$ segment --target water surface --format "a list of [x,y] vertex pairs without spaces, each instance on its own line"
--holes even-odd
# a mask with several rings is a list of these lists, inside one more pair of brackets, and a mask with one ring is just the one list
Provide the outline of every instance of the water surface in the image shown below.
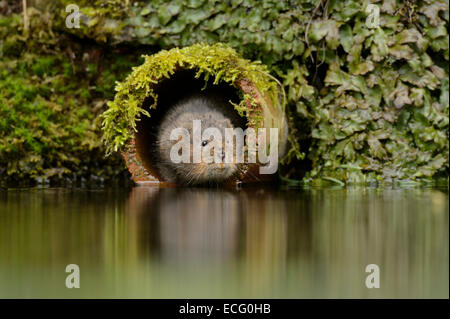
[[[449,298],[449,260],[448,189],[378,189],[374,188],[270,189],[257,188],[236,190],[136,187],[132,189],[99,190],[38,188],[0,190],[0,298],[74,298],[295,298]],[[80,267],[81,289],[68,289],[65,285],[67,264],[76,264]],[[380,269],[380,289],[368,289],[365,284],[367,274],[364,268],[369,264],[377,264]]]

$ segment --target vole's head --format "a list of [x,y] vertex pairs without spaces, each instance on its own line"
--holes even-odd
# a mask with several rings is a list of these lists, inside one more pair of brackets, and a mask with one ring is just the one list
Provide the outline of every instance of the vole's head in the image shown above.
[[236,139],[232,133],[233,140],[227,139],[226,131],[231,131],[235,128],[244,126],[243,121],[234,111],[227,98],[214,94],[203,93],[192,95],[182,99],[170,108],[168,112],[164,115],[159,127],[157,140],[160,172],[165,180],[187,185],[222,183],[238,175],[240,165],[236,160]]
[[[180,127],[186,129],[189,133],[190,150],[189,151],[189,163],[180,163],[175,165],[175,169],[179,180],[183,183],[188,184],[199,184],[218,183],[223,182],[230,178],[238,173],[238,167],[236,162],[235,149],[231,141],[226,141],[225,129],[228,128],[234,129],[233,125],[230,119],[221,112],[216,110],[207,110],[198,112],[188,112],[179,116],[176,124]],[[229,157],[225,156],[227,148],[231,144]]]

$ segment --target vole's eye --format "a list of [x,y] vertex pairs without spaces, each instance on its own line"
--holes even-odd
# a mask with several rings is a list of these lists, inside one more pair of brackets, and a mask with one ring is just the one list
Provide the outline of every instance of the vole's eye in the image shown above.
[[207,142],[209,141],[205,140],[203,141],[202,142],[202,146],[205,146],[209,143]]

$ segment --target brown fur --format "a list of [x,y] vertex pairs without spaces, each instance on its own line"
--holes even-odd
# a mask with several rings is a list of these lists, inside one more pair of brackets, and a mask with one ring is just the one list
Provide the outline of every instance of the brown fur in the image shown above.
[[[181,100],[176,104],[165,114],[157,131],[157,139],[156,143],[158,158],[157,167],[161,176],[165,181],[175,183],[187,185],[207,184],[224,182],[237,175],[240,167],[235,163],[207,163],[203,161],[203,157],[201,163],[193,163],[193,134],[192,130],[193,120],[201,120],[202,133],[207,127],[216,127],[221,131],[223,139],[225,139],[225,128],[232,128],[237,126],[240,120],[236,114],[234,114],[232,106],[225,100],[214,94],[199,93],[187,97]],[[176,128],[184,128],[188,130],[190,134],[190,151],[191,159],[190,163],[173,163],[170,158],[170,151],[172,147],[177,141],[170,141],[170,135],[171,131]],[[219,141],[213,141],[211,137],[208,143],[214,143],[218,145]],[[224,142],[222,142],[222,149],[225,150]],[[221,153],[216,156],[223,156]]]

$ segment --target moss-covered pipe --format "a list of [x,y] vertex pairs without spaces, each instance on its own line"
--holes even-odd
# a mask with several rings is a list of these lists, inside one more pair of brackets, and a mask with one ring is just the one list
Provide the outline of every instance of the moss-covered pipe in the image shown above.
[[[130,75],[121,83],[117,83],[115,99],[108,103],[109,108],[103,115],[103,123],[104,139],[108,148],[108,153],[120,150],[135,183],[164,182],[157,172],[148,146],[151,145],[147,132],[155,123],[151,123],[152,116],[158,111],[161,88],[165,86],[168,79],[175,79],[181,76],[191,76],[193,80],[204,79],[204,86],[221,86],[224,90],[231,88],[237,91],[238,101],[230,104],[240,116],[245,116],[247,123],[247,127],[257,128],[279,128],[278,137],[279,156],[285,154],[288,130],[285,112],[285,98],[283,89],[276,79],[269,74],[265,66],[258,62],[251,62],[242,58],[232,49],[220,43],[215,45],[197,44],[180,49],[163,50],[151,56],[145,56],[145,61],[140,67],[135,67]],[[237,180],[244,182],[249,182],[266,180],[272,176],[259,175],[258,164],[247,164]]]

